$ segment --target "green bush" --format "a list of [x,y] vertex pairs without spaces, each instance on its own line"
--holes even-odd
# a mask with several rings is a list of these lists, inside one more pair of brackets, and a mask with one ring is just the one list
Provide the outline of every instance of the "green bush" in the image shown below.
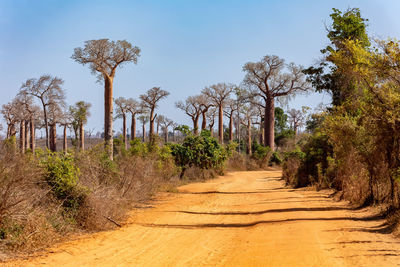
[[270,161],[272,163],[274,163],[280,165],[282,163],[282,159],[280,157],[279,153],[276,151],[275,150],[272,154]]
[[132,155],[139,156],[143,157],[147,155],[149,151],[148,147],[146,143],[142,142],[140,138],[135,138],[135,139],[130,141],[130,147],[129,151],[131,154]]
[[225,149],[218,143],[216,139],[212,138],[210,132],[204,129],[199,136],[196,136],[191,134],[187,135],[181,144],[173,144],[169,145],[171,149],[171,153],[174,157],[176,165],[182,168],[182,171],[180,177],[182,178],[186,169],[193,166],[202,169],[222,169],[224,163],[227,158],[227,153]]
[[78,184],[78,179],[79,169],[75,166],[74,159],[69,155],[60,155],[53,153],[51,153],[41,161],[42,166],[44,166],[45,170],[45,179],[52,189],[52,191],[57,198],[63,201],[63,206],[68,208],[77,209],[83,202],[87,194],[86,189]]

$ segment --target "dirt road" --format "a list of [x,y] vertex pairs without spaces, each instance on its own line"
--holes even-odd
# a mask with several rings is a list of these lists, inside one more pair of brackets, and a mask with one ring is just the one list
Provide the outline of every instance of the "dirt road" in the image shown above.
[[190,184],[179,188],[180,193],[164,195],[151,208],[136,210],[126,225],[118,230],[89,235],[81,239],[58,245],[43,256],[23,261],[9,263],[8,266],[193,266],[391,266],[400,265],[400,241],[388,234],[384,234],[384,221],[366,210],[351,210],[342,202],[336,202],[328,198],[328,192],[319,192],[284,188],[279,171],[261,171],[232,173],[220,178],[203,183]]

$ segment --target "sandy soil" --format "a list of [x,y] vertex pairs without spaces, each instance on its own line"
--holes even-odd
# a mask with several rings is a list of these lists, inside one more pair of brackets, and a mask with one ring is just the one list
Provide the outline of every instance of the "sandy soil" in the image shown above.
[[236,172],[205,183],[190,184],[179,188],[180,193],[161,195],[159,199],[153,206],[135,211],[126,225],[117,230],[89,235],[77,240],[57,245],[42,255],[26,260],[10,262],[5,266],[206,266],[393,266],[400,265],[400,241],[389,234],[383,233],[383,220],[376,216],[369,210],[352,210],[343,202],[336,202],[328,197],[329,191],[318,192],[285,188],[279,171],[261,171],[257,172]]

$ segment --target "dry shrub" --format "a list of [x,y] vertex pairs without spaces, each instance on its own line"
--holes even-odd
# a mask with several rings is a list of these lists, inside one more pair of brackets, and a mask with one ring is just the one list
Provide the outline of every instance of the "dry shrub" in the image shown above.
[[283,167],[282,177],[287,185],[294,186],[292,187],[297,187],[300,183],[299,178],[301,177],[298,175],[298,171],[301,164],[301,160],[298,158],[291,157],[293,158],[289,158],[284,162]]

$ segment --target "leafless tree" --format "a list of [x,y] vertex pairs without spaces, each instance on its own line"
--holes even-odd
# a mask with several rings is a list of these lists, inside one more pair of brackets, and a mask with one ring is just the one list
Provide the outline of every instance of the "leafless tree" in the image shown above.
[[241,124],[245,126],[246,126],[247,132],[247,151],[246,151],[248,155],[252,155],[252,141],[251,132],[253,121],[257,116],[257,112],[256,108],[252,105],[250,104],[246,104],[248,105],[243,106],[241,110],[241,113],[243,117],[241,120]]
[[171,125],[172,127],[172,132],[173,138],[173,142],[176,142],[176,137],[175,133],[176,129],[179,125],[179,124],[175,122]]
[[[275,98],[284,97],[288,97],[298,92],[305,92],[310,88],[310,84],[306,80],[301,66],[297,66],[293,63],[285,64],[283,59],[282,59],[277,56],[266,56],[258,62],[249,62],[244,65],[243,70],[246,74],[243,82],[249,89],[254,97],[261,97],[265,105],[264,127],[265,137],[265,141],[264,145],[268,146],[274,151],[274,112],[275,106],[274,104]],[[287,72],[283,72],[286,68]]]
[[122,118],[123,120],[123,130],[122,128],[123,136],[123,141],[126,149],[128,148],[127,135],[126,118],[129,111],[128,110],[128,100],[122,97],[118,97],[120,98],[115,99],[116,111],[116,118]]
[[[30,95],[21,92],[17,96],[19,102],[21,103],[23,111],[25,115],[24,120],[25,120],[25,124],[24,149],[25,151],[29,146],[32,152],[35,150],[35,122],[38,118],[39,112],[40,112],[40,108],[34,104],[33,97]],[[29,136],[28,133],[28,129],[29,131]]]
[[[160,123],[162,129],[164,133],[164,140],[166,144],[168,141],[168,131],[169,127],[173,126],[174,124],[175,123],[171,120],[165,117],[162,117],[162,119]],[[161,117],[160,115],[159,117]]]
[[72,115],[69,111],[66,111],[64,110],[61,115],[60,119],[59,120],[59,125],[63,127],[63,150],[66,155],[68,148],[67,135],[67,131],[68,127],[72,126],[73,121],[74,119]]
[[159,129],[161,124],[164,119],[164,117],[160,115],[158,115],[158,117],[157,115],[155,119],[156,125],[156,134],[159,135]]
[[136,115],[141,114],[142,112],[143,107],[137,101],[132,98],[128,98],[130,99],[127,99],[127,109],[130,114],[131,114],[131,140],[134,140],[136,137]]
[[16,130],[16,124],[18,123],[19,119],[19,107],[18,103],[15,98],[14,100],[6,104],[2,104],[1,114],[2,114],[7,125],[7,132],[6,137],[7,139],[16,135],[17,131]]
[[215,119],[217,115],[217,110],[213,107],[214,108],[210,108],[206,114],[206,118],[208,122],[208,126],[212,137],[213,135],[214,137],[213,128],[215,123]]
[[137,59],[140,55],[140,49],[137,47],[124,40],[112,41],[105,39],[101,39],[97,40],[90,40],[85,42],[85,48],[75,48],[72,57],[74,60],[83,65],[89,64],[92,73],[98,75],[98,80],[103,80],[104,82],[105,111],[104,130],[105,146],[109,155],[110,159],[113,159],[113,83],[117,67],[125,63],[130,62],[137,63]]
[[157,114],[155,114],[155,110],[158,106],[158,102],[169,95],[169,92],[168,92],[164,90],[160,89],[160,87],[154,87],[150,89],[149,89],[146,94],[144,94],[140,95],[140,98],[145,109],[149,110],[150,131],[149,136],[150,134],[150,141],[153,141],[154,129],[154,123],[155,119],[157,116]]
[[200,95],[196,96],[190,96],[184,101],[186,102],[180,101],[176,102],[176,107],[184,111],[191,119],[193,123],[193,131],[196,136],[199,128],[198,124],[200,116],[202,113],[202,108],[204,100],[203,101],[204,96]]
[[228,99],[226,102],[226,107],[225,105],[224,112],[225,116],[229,119],[229,141],[232,142],[233,140],[233,128],[235,112],[236,111],[238,110],[238,104],[236,100],[232,99]]
[[57,128],[57,124],[61,122],[63,118],[63,106],[59,105],[60,104],[52,103],[54,104],[48,106],[48,115],[49,135],[49,149],[53,152],[57,151],[57,141],[56,143],[57,138],[57,134],[56,130]]
[[50,149],[49,136],[49,127],[48,108],[51,106],[64,105],[65,95],[63,90],[61,87],[63,84],[63,80],[57,77],[53,77],[49,75],[43,75],[38,79],[32,78],[27,80],[21,87],[21,93],[34,96],[40,100],[43,110],[43,114],[46,136],[46,147]]
[[307,111],[311,108],[303,106],[302,109],[303,110],[292,109],[287,112],[289,117],[289,123],[290,123],[292,128],[295,133],[296,137],[298,133],[298,129],[304,126],[305,125],[306,115]]
[[201,92],[205,95],[210,98],[213,103],[218,110],[218,133],[219,141],[222,145],[223,141],[223,109],[227,103],[230,95],[233,91],[234,90],[234,86],[223,83],[219,83],[206,88]]
[[213,107],[213,103],[211,99],[207,96],[203,94],[202,94],[198,96],[198,101],[201,103],[200,108],[201,109],[202,121],[201,130],[203,130],[207,128],[207,113],[209,109]]
[[146,140],[146,133],[145,124],[149,121],[149,117],[148,114],[143,114],[139,116],[139,120],[141,121],[142,125],[142,141],[145,142]]

